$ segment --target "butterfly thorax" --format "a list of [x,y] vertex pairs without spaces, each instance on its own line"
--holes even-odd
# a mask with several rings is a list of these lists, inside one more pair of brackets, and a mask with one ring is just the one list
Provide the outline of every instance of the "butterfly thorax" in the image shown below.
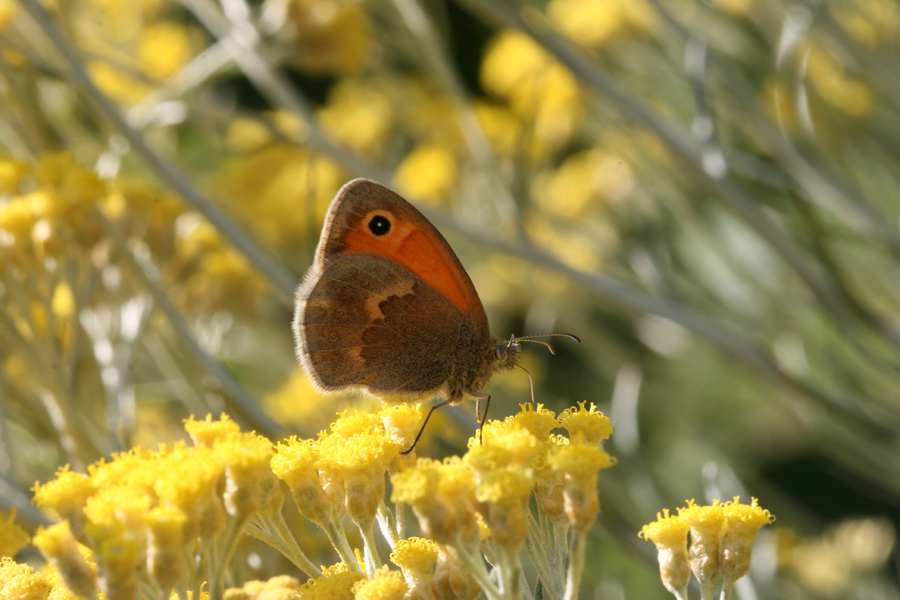
[[473,344],[474,348],[469,350],[471,355],[469,360],[462,360],[455,363],[463,368],[453,374],[447,383],[446,392],[447,397],[453,399],[455,403],[463,400],[466,395],[477,395],[483,390],[495,373],[509,371],[517,365],[520,359],[520,348],[518,344],[509,340],[499,340],[488,336],[488,340]]

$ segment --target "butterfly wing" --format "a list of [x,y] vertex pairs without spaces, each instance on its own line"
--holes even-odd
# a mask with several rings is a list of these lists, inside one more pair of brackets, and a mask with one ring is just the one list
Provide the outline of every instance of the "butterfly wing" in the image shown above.
[[445,239],[420,211],[387,187],[366,179],[355,179],[341,188],[329,208],[316,254],[315,263],[320,269],[337,257],[353,254],[367,254],[381,257],[405,269],[426,283],[452,303],[465,315],[474,322],[476,328],[488,332],[487,318],[480,300],[468,274]]
[[454,304],[425,282],[394,262],[381,257],[364,254],[350,254],[329,259],[320,272],[314,271],[298,292],[297,312],[294,329],[298,338],[298,355],[305,369],[319,387],[329,391],[361,386],[374,395],[417,400],[438,393],[451,376],[456,356],[466,343],[472,344],[475,326]]

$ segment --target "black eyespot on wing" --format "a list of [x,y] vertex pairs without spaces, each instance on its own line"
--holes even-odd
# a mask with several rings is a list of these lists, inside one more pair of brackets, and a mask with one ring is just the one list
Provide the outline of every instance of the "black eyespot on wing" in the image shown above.
[[386,217],[382,215],[374,215],[368,223],[368,227],[372,234],[376,236],[382,236],[388,234],[391,228],[391,221]]

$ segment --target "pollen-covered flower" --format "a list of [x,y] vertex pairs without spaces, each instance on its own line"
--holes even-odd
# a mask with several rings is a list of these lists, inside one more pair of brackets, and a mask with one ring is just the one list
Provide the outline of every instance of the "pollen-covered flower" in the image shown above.
[[564,481],[563,496],[565,513],[571,527],[585,531],[593,523],[599,511],[599,498],[597,488],[599,471],[614,465],[616,460],[601,448],[590,443],[577,443],[555,446],[547,459],[549,467],[563,476]]
[[386,465],[399,451],[388,439],[379,423],[379,427],[370,429],[347,436],[340,434],[333,434],[321,440],[319,445],[320,465],[325,461],[333,469],[339,472],[343,481],[345,494],[344,502],[347,513],[358,525],[365,526],[371,523],[384,497]]
[[251,433],[240,432],[223,436],[214,442],[213,450],[216,457],[224,465],[226,486],[223,498],[226,510],[232,516],[247,518],[264,507],[269,499],[267,495],[273,491],[272,481],[274,477],[270,465],[273,453],[271,441],[264,437]]
[[390,570],[386,565],[376,571],[372,578],[358,581],[353,585],[354,600],[404,600],[408,587],[400,572]]
[[306,581],[297,592],[296,600],[353,600],[353,585],[366,578],[364,574],[351,568],[345,563],[339,563],[323,570],[323,576]]
[[44,576],[36,572],[29,566],[15,562],[9,557],[3,557],[0,561],[0,598],[28,600],[42,600],[47,599],[53,587],[47,582]]
[[63,521],[45,528],[40,528],[34,536],[33,545],[39,549],[46,559],[57,571],[68,588],[77,595],[86,598],[92,597],[96,592],[96,574],[91,566],[84,557],[71,531],[68,521]]
[[11,514],[7,517],[0,513],[0,557],[5,556],[13,557],[25,546],[29,543],[29,535],[24,529],[14,522],[16,514],[14,507]]
[[295,503],[301,514],[314,523],[321,524],[332,517],[333,511],[331,502],[323,487],[316,467],[319,457],[318,441],[300,438],[292,436],[286,440],[277,444],[271,466],[277,477],[285,481],[289,488]]
[[161,476],[157,477],[153,483],[153,490],[160,504],[177,508],[186,515],[185,539],[193,539],[199,536],[209,539],[221,531],[225,524],[225,510],[221,496],[220,483],[223,479],[224,467],[215,457],[211,447],[187,447],[182,444],[176,444],[157,464]]
[[402,404],[392,405],[386,404],[379,412],[387,436],[400,451],[405,451],[411,447],[421,427],[424,416],[424,412],[419,404],[415,405]]
[[687,548],[687,536],[690,528],[687,522],[683,520],[678,516],[670,516],[667,508],[662,515],[657,514],[657,521],[644,526],[639,534],[643,538],[653,542],[657,548],[660,573],[663,584],[673,595],[680,599],[686,599],[688,586],[691,572]]
[[441,544],[439,548],[438,560],[435,567],[434,580],[434,586],[439,598],[457,598],[461,600],[473,600],[480,597],[482,593],[482,587],[471,573],[460,560],[454,548]]
[[692,570],[699,583],[704,598],[711,596],[721,575],[722,563],[722,542],[727,530],[727,522],[723,505],[716,499],[711,506],[698,506],[691,499],[686,508],[679,508],[679,517],[689,524],[691,541],[689,551],[690,562]]
[[483,508],[481,512],[491,531],[491,539],[515,555],[526,538],[528,521],[527,514],[528,504],[534,485],[534,480],[530,469],[512,466],[511,467],[495,469],[479,475],[475,492],[476,498]]
[[753,545],[761,527],[774,521],[775,517],[757,505],[757,498],[751,498],[751,505],[740,504],[739,497],[735,497],[732,502],[726,502],[723,507],[723,511],[727,525],[727,530],[722,553],[723,589],[730,589],[738,579],[744,576],[749,569]]
[[184,536],[187,517],[180,509],[174,507],[158,506],[149,511],[146,519],[147,527],[147,570],[156,580],[162,589],[169,590],[176,586],[185,574],[186,570],[184,546],[187,541]]
[[592,402],[589,408],[585,408],[586,402],[582,401],[578,404],[578,408],[568,408],[559,415],[559,424],[569,432],[570,439],[574,442],[583,442],[591,444],[599,444],[611,436],[613,429],[612,422],[601,412],[595,410],[595,406]]
[[391,478],[393,486],[392,502],[411,504],[418,519],[423,532],[429,538],[437,542],[451,544],[459,541],[464,544],[477,542],[478,536],[475,502],[475,474],[464,465],[458,457],[450,457],[442,463],[428,459],[419,458],[415,466],[394,473]]
[[539,404],[535,407],[530,403],[525,403],[520,405],[520,412],[505,419],[505,423],[511,426],[529,431],[537,440],[541,441],[549,439],[552,430],[560,426],[558,418],[554,412]]
[[494,469],[512,466],[528,467],[541,450],[541,444],[537,437],[526,429],[501,422],[494,421],[485,424],[483,435],[483,442],[480,446],[475,442],[475,438],[470,439],[470,448],[463,460],[465,464],[478,472],[486,472]]
[[434,567],[438,557],[438,545],[430,539],[412,537],[400,541],[396,544],[390,557],[392,562],[400,567],[409,590],[406,600],[424,600],[434,598],[434,593],[431,586],[433,575]]
[[83,512],[88,499],[96,492],[95,484],[87,475],[68,470],[70,466],[66,465],[58,470],[54,479],[44,484],[36,483],[32,490],[34,495],[32,500],[37,507],[53,510],[62,519],[68,520],[72,525],[73,530],[77,535],[83,530]]
[[224,600],[295,600],[300,584],[296,578],[288,576],[275,576],[266,581],[248,581],[240,588],[233,588],[225,591]]
[[197,447],[212,447],[215,441],[228,435],[240,432],[240,426],[230,419],[228,415],[223,413],[218,421],[212,421],[212,415],[208,414],[204,420],[198,421],[192,416],[185,421],[185,429],[189,434]]
[[548,460],[555,452],[555,447],[569,445],[569,439],[560,435],[550,435],[541,452],[532,462],[535,484],[534,494],[539,508],[553,522],[559,524],[566,522],[564,493],[565,481],[565,472],[553,469]]

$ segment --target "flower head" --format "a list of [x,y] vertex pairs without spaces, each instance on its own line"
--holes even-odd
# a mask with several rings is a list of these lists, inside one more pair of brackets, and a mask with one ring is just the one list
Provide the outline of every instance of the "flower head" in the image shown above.
[[592,444],[599,444],[612,434],[613,426],[611,421],[601,412],[595,410],[595,405],[591,404],[589,408],[585,408],[586,402],[580,402],[577,408],[569,408],[559,415],[559,425],[567,430],[572,441],[581,441]]
[[669,516],[669,511],[665,508],[663,515],[657,514],[657,521],[644,526],[639,535],[643,538],[656,543],[661,578],[665,587],[677,597],[686,598],[691,571],[687,550],[687,537],[690,526],[678,516]]

